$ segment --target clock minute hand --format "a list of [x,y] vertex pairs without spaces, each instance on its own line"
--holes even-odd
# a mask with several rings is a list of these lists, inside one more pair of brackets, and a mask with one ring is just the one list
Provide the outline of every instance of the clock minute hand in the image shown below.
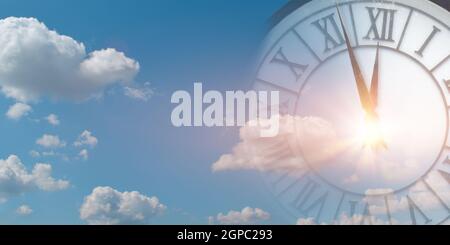
[[350,43],[349,38],[342,19],[338,6],[336,6],[345,39],[353,70],[360,99],[363,109],[368,113],[373,114],[373,105],[372,101],[370,97],[369,91],[364,80],[360,67],[358,63],[352,47]]
[[373,72],[371,84],[371,90],[370,88],[371,97],[374,108],[376,108],[378,105],[378,96],[379,76],[379,43],[377,46],[375,62]]

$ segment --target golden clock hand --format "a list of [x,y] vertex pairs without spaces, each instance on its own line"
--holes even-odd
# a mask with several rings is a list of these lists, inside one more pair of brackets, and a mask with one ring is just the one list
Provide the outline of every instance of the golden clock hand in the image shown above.
[[360,97],[360,101],[364,110],[369,114],[375,114],[373,108],[373,104],[369,94],[369,91],[366,84],[361,71],[360,67],[358,63],[352,47],[345,27],[342,18],[341,14],[339,10],[338,6],[336,6],[339,17],[340,22],[342,27],[345,40],[350,58],[355,78],[358,91]]
[[375,62],[373,72],[371,84],[371,90],[370,88],[371,97],[374,108],[376,108],[378,105],[378,96],[379,76],[379,43],[377,46]]

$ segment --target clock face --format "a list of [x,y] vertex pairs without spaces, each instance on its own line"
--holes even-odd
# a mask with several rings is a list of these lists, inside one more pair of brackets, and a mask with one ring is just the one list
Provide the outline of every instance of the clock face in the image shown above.
[[450,93],[450,13],[432,2],[421,0],[404,0],[388,1],[354,0],[340,1],[314,0],[297,9],[280,21],[268,35],[254,86],[255,90],[270,91],[280,91],[281,128],[290,128],[278,136],[280,143],[276,146],[289,148],[291,155],[289,168],[280,162],[287,160],[284,156],[277,159],[282,167],[273,171],[265,177],[277,197],[285,207],[301,219],[312,220],[316,223],[330,223],[393,224],[437,224],[446,222],[450,214],[450,149],[448,140]]

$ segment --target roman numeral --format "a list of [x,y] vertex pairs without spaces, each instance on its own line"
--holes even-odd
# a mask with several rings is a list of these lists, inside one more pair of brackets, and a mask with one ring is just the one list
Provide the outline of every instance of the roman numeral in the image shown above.
[[333,13],[323,18],[311,23],[314,26],[324,35],[325,39],[325,51],[323,52],[327,52],[331,50],[344,44],[344,39],[342,34],[338,26],[335,18],[335,14]]
[[[443,162],[446,164],[450,164],[450,156],[448,156],[446,160]],[[446,148],[449,149],[448,145]]]
[[289,99],[285,101],[280,104],[280,114],[285,115],[289,113],[289,105],[290,101]]
[[370,212],[370,208],[368,202],[365,206],[364,211],[362,215],[362,218],[359,225],[365,225],[368,220],[368,225],[373,225],[372,218],[372,216]]
[[356,207],[358,203],[358,201],[349,201],[350,209],[350,217],[353,217],[355,215],[356,211]]
[[419,50],[415,51],[416,54],[422,57],[423,57],[423,53],[426,49],[435,36],[440,32],[441,32],[441,30],[435,26],[433,26],[433,30],[429,35]]
[[[276,198],[280,198],[283,196],[291,190],[300,183],[302,182],[302,180],[306,178],[309,174],[307,171],[299,170],[301,171],[300,176],[301,177],[298,177],[291,183],[285,187],[281,190],[280,191],[276,196],[278,197]],[[278,183],[276,183],[277,185],[283,180],[281,179],[282,180],[277,180]],[[280,178],[285,178],[284,176],[280,176]]]
[[[430,186],[427,181],[423,179],[422,181],[426,187],[439,202],[447,211],[448,212],[450,212],[450,209],[443,199],[439,196],[437,192]],[[450,176],[450,175],[448,176],[449,178]],[[450,179],[447,180],[450,181]]]
[[448,183],[449,185],[450,183],[450,173],[447,172],[442,170],[438,170],[438,171],[441,175]]
[[409,195],[407,196],[406,196],[408,203],[410,213],[410,217],[412,222],[412,225],[417,225],[416,213],[417,214],[419,214],[424,220],[426,225],[432,221],[418,206],[410,197]]
[[301,190],[296,197],[293,203],[293,206],[306,217],[310,217],[310,212],[317,210],[316,217],[315,215],[315,220],[318,224],[320,222],[320,218],[323,208],[328,197],[329,192],[326,192],[315,199],[311,200],[312,197],[316,196],[316,195],[320,186],[319,184],[309,178]]
[[[394,42],[393,37],[393,29],[396,11],[398,10],[381,8],[376,8],[377,12],[375,15],[375,8],[371,7],[365,7],[368,11],[370,19],[371,25],[369,30],[367,34],[363,39],[371,40],[369,39],[380,41],[385,41]],[[380,22],[381,18],[381,26],[377,26]]]
[[[350,206],[349,217],[352,223],[352,225],[373,225],[373,217],[370,211],[370,204],[367,202],[362,202],[365,203],[364,207],[363,212],[361,215],[361,219],[358,224],[353,223],[356,221],[352,218],[356,216],[356,210],[359,202],[354,200],[348,202],[349,206]],[[337,214],[335,217],[336,220],[337,216]]]
[[384,198],[386,210],[386,212],[388,219],[389,224],[391,225],[393,224],[392,219],[392,215],[390,209],[389,201],[388,200],[389,196],[387,195],[385,195]]
[[337,220],[339,217],[338,218],[339,214],[340,210],[341,210],[342,204],[344,200],[346,195],[344,191],[341,196],[340,200],[336,209],[334,217],[334,220]]
[[293,62],[289,60],[283,51],[283,50],[284,49],[280,48],[271,61],[271,63],[278,63],[288,67],[295,77],[296,79],[297,82],[308,67],[308,65],[304,65]]

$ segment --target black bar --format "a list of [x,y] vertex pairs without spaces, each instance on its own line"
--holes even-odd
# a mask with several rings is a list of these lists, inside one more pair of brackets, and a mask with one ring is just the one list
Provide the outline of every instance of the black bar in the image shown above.
[[[0,241],[10,242],[14,241],[71,242],[132,242],[140,242],[172,242],[189,243],[194,242],[200,244],[206,243],[205,237],[197,236],[195,240],[184,236],[190,232],[212,232],[207,243],[232,243],[238,241],[244,241],[254,243],[275,243],[280,244],[291,243],[306,244],[306,241],[313,241],[319,244],[326,241],[366,244],[376,242],[389,243],[396,242],[403,244],[410,242],[415,244],[419,242],[442,241],[447,242],[450,238],[450,226],[444,226],[318,226],[192,226],[167,226],[158,225],[154,226],[0,226]],[[179,239],[181,233],[184,239]],[[261,231],[265,231],[265,238]]]

